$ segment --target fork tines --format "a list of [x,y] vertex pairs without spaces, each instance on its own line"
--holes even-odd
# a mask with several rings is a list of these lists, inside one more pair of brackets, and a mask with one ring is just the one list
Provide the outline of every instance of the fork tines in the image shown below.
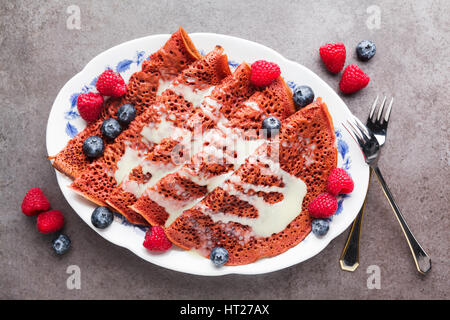
[[378,110],[377,116],[375,118],[375,113],[379,96],[377,96],[374,102],[370,111],[369,116],[367,122],[371,121],[373,124],[376,121],[380,123],[387,122],[389,121],[391,110],[393,104],[394,98],[392,98],[386,111],[383,120],[381,120],[382,116],[386,103],[387,98],[385,95],[382,102]]
[[365,141],[370,140],[370,133],[366,126],[362,124],[360,120],[355,117],[354,116],[351,122],[348,118],[347,122],[350,127],[350,129],[343,123],[344,128],[345,128],[352,136],[353,134],[357,141],[360,145],[364,144]]

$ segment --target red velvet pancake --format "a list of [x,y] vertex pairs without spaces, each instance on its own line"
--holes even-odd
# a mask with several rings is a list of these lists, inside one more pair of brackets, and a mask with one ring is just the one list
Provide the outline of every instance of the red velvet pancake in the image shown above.
[[[91,163],[83,173],[76,178],[70,187],[76,192],[99,205],[106,205],[106,200],[120,182],[118,178],[118,172],[122,173],[121,163],[128,164],[120,161],[127,155],[142,156],[150,152],[160,142],[157,138],[157,134],[160,127],[169,126],[174,129],[186,127],[186,121],[195,109],[192,101],[177,90],[182,87],[188,93],[200,90],[208,90],[219,83],[231,73],[228,66],[228,60],[221,47],[216,47],[213,51],[190,65],[177,76],[171,83],[171,87],[167,89],[140,115],[115,139],[113,143],[106,146],[103,158]],[[131,211],[123,213],[132,223],[145,224],[145,220]],[[148,130],[151,134],[145,134]]]
[[167,175],[151,188],[147,190],[131,208],[140,214],[152,225],[169,225],[182,210],[194,205],[218,184],[224,181],[255,149],[259,145],[265,141],[260,130],[263,119],[268,116],[277,116],[281,121],[295,112],[291,91],[280,76],[270,85],[257,91],[244,103],[230,113],[225,121],[220,122],[217,129],[204,133],[204,142],[202,150],[196,154],[177,172]]
[[135,105],[138,115],[140,114],[155,101],[157,91],[161,80],[168,81],[174,79],[179,73],[201,57],[191,40],[183,28],[180,27],[178,31],[174,33],[161,49],[150,56],[150,60],[143,61],[142,71],[137,72],[132,75],[127,85],[127,91],[126,95],[120,98],[108,99],[98,120],[88,124],[85,129],[72,139],[68,143],[65,148],[53,157],[48,158],[53,161],[52,165],[61,172],[74,179],[80,175],[92,161],[86,157],[82,151],[82,145],[85,139],[91,136],[96,135],[101,136],[100,129],[103,121],[107,118],[116,118],[117,109],[123,104],[129,103]]
[[[184,163],[189,160],[191,141],[183,145],[179,142],[186,137],[172,137],[166,138],[147,155],[143,165],[140,164],[132,170],[129,176],[121,182],[109,196],[106,202],[116,210],[126,216],[130,215],[130,208],[146,188],[155,183],[152,179],[155,173],[144,169],[149,165],[160,170],[159,167],[164,166],[164,170],[174,171]],[[200,133],[210,129],[216,126],[217,121],[228,116],[233,112],[248,98],[254,93],[256,88],[250,82],[251,70],[249,64],[243,63],[237,67],[234,73],[226,78],[218,85],[214,89],[209,97],[190,116],[186,123],[188,129],[192,132],[196,131],[195,127],[198,123]],[[184,152],[183,157],[172,157],[173,152]],[[163,177],[161,172],[157,172],[159,177]],[[184,148],[181,151],[180,146]]]
[[230,254],[227,265],[239,265],[251,263],[261,258],[275,256],[293,247],[303,240],[311,230],[311,220],[307,208],[310,202],[319,194],[326,191],[326,183],[328,175],[337,165],[337,152],[332,121],[325,104],[318,98],[315,102],[299,111],[282,122],[282,127],[278,137],[264,144],[223,184],[215,189],[191,209],[184,211],[166,230],[166,234],[173,243],[187,250],[193,249],[207,258],[214,247],[219,246],[226,248]]

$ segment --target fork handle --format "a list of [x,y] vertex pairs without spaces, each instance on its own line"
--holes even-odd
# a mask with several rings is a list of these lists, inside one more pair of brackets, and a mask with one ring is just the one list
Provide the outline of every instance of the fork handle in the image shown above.
[[401,213],[399,208],[396,203],[393,196],[384,179],[378,166],[373,166],[372,168],[378,179],[382,187],[384,193],[389,202],[390,205],[393,210],[398,221],[407,240],[408,244],[413,256],[417,269],[421,274],[425,274],[431,270],[431,260],[427,253],[423,249],[415,238]]
[[[361,232],[362,224],[367,198],[367,192],[362,206],[358,214],[353,223],[347,238],[346,243],[342,252],[339,260],[340,266],[342,270],[347,271],[353,272],[358,268],[359,264],[360,240],[360,236]],[[372,170],[370,170],[369,181],[369,185],[372,175]],[[369,187],[366,191],[368,192]]]

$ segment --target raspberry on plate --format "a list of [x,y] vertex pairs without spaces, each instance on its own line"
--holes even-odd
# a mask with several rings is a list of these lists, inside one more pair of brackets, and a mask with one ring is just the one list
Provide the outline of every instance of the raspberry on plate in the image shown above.
[[64,217],[62,213],[58,210],[52,210],[50,211],[44,212],[38,215],[37,220],[37,227],[39,232],[44,233],[51,233],[55,232],[59,230],[63,227],[64,223]]
[[342,77],[339,84],[340,89],[343,93],[348,94],[353,93],[362,89],[367,86],[370,80],[369,76],[368,76],[356,65],[353,64],[346,67],[343,72]]
[[164,230],[162,227],[158,226],[154,226],[146,233],[144,243],[143,241],[143,246],[147,249],[151,251],[165,251],[171,248],[172,244],[165,234]]
[[346,56],[346,49],[344,43],[328,43],[319,48],[319,52],[320,56],[326,67],[330,72],[335,73],[339,73],[343,68],[345,64]]
[[127,90],[126,85],[124,80],[119,73],[114,72],[114,71],[109,69],[105,71],[101,74],[97,80],[96,85],[97,90],[104,96],[119,97],[125,94]]
[[336,168],[329,174],[327,185],[329,193],[335,196],[339,194],[346,193],[352,193],[354,186],[354,182],[345,170],[341,168]]
[[281,75],[281,71],[278,65],[272,62],[262,60],[258,60],[251,65],[251,77],[250,79],[252,84],[256,86],[266,86],[272,83],[276,79]]
[[336,212],[337,208],[337,201],[335,197],[329,193],[326,192],[318,195],[313,201],[309,204],[308,209],[310,216],[317,218],[327,218],[331,216]]
[[23,213],[28,216],[34,216],[40,212],[44,211],[49,210],[50,204],[48,200],[40,188],[33,188],[28,191],[23,200],[21,207]]
[[81,117],[88,122],[92,122],[98,119],[103,107],[104,99],[100,94],[96,93],[88,92],[90,93],[80,94],[77,99],[77,107]]

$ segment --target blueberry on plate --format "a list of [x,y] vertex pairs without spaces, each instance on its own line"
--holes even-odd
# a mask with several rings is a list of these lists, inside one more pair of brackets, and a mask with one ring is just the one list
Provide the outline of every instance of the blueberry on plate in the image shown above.
[[117,120],[113,118],[110,118],[103,121],[101,128],[102,135],[110,139],[114,139],[122,132],[122,128],[120,124]]
[[125,104],[121,106],[120,106],[117,112],[117,118],[120,123],[125,126],[135,119],[136,115],[136,109],[133,105],[129,104]]
[[364,40],[360,42],[359,42],[356,48],[356,52],[359,60],[363,61],[367,61],[369,60],[375,55],[376,51],[376,47],[375,43],[369,40]]
[[104,151],[104,144],[103,139],[97,136],[91,136],[86,139],[83,143],[82,149],[84,154],[88,157],[91,158],[96,158],[102,155]]
[[113,222],[114,216],[113,212],[107,207],[105,206],[100,206],[102,207],[97,207],[93,212],[91,216],[91,221],[92,223],[96,228],[103,229],[107,228]]
[[328,233],[329,227],[329,221],[325,219],[314,219],[312,222],[312,231],[315,235],[319,236],[323,236]]
[[273,116],[269,116],[264,119],[262,123],[262,129],[265,130],[266,137],[269,138],[274,137],[279,131],[281,127],[281,123],[279,119],[278,118]]
[[210,256],[210,260],[217,266],[223,266],[227,261],[229,257],[229,253],[228,252],[225,248],[221,247],[216,247],[211,251]]
[[70,241],[69,237],[63,234],[60,234],[57,238],[52,241],[52,247],[57,254],[60,255],[61,255],[67,252],[69,249],[71,245],[71,241]]
[[315,97],[313,90],[308,86],[302,85],[304,86],[297,86],[294,90],[293,95],[293,99],[296,107],[296,111],[308,105],[314,101],[314,97]]

